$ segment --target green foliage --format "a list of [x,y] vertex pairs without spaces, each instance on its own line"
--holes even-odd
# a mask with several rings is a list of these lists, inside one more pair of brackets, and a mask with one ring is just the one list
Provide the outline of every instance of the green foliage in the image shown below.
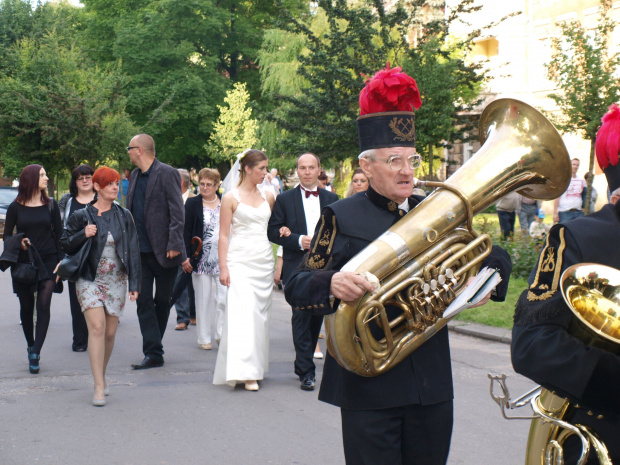
[[489,326],[511,329],[513,325],[513,316],[516,303],[520,295],[528,286],[527,279],[511,276],[506,297],[504,302],[498,302],[490,301],[483,306],[472,309],[468,309],[459,314],[455,319],[461,321],[483,324]]
[[562,117],[555,121],[558,128],[566,132],[580,131],[585,139],[594,139],[601,124],[600,120],[609,105],[617,100],[620,93],[620,84],[614,74],[620,65],[619,55],[610,53],[608,41],[615,27],[615,23],[609,15],[611,0],[601,0],[599,22],[593,35],[578,20],[559,24],[561,34],[552,39],[552,61],[547,65],[548,77],[556,83],[562,92],[549,95],[562,111]]
[[498,244],[508,252],[512,261],[512,272],[511,276],[526,279],[536,264],[540,250],[542,245],[540,241],[533,239],[527,234],[522,234],[518,227],[513,236],[506,239],[501,237],[498,220],[496,214],[484,214],[478,215],[474,218],[474,226],[476,231],[482,234],[489,234],[492,238],[494,244]]
[[[283,153],[298,153],[309,150],[331,160],[331,164],[349,158],[358,152],[355,120],[358,114],[358,95],[364,84],[364,80],[389,62],[394,66],[400,65],[417,80],[423,103],[416,115],[417,146],[431,167],[439,164],[433,158],[433,147],[447,145],[447,140],[465,140],[470,127],[469,121],[460,119],[459,113],[471,109],[477,102],[477,96],[486,79],[481,65],[467,63],[466,56],[480,30],[458,40],[447,37],[451,22],[481,8],[473,5],[473,0],[463,0],[454,9],[448,18],[444,18],[442,3],[423,0],[408,1],[406,10],[401,3],[386,11],[381,0],[361,0],[353,3],[343,0],[318,0],[314,14],[295,18],[282,7],[280,26],[283,30],[266,36],[261,53],[261,64],[267,67],[262,73],[264,93],[271,92],[276,106],[265,118],[276,123],[281,132],[279,139],[269,138],[270,149]],[[297,81],[290,79],[296,69]],[[429,9],[437,13],[429,19]],[[414,40],[410,44],[411,34],[417,34]]]
[[[89,55],[99,63],[122,61],[122,72],[130,78],[122,90],[127,97],[127,109],[132,119],[141,132],[147,132],[155,137],[158,149],[158,156],[164,161],[181,166],[202,166],[215,164],[204,150],[218,116],[217,105],[222,103],[228,89],[236,82],[245,82],[252,98],[257,101],[260,91],[256,59],[264,31],[271,27],[277,8],[270,0],[83,0],[87,17],[82,38]],[[296,12],[303,8],[303,0],[285,0],[285,6]]]
[[[326,159],[341,160],[358,153],[355,119],[358,113],[357,100],[359,92],[363,86],[363,74],[369,75],[385,65],[405,44],[407,17],[401,6],[386,13],[381,0],[360,1],[354,4],[343,0],[319,0],[316,4],[318,8],[311,15],[295,18],[279,1],[281,12],[278,26],[292,35],[303,38],[305,49],[290,66],[284,69],[288,72],[295,67],[300,78],[300,90],[295,94],[280,92],[272,96],[279,109],[268,114],[267,119],[275,122],[282,131],[282,138],[275,150],[281,153],[300,153],[307,150],[320,154],[325,163]],[[299,42],[295,41],[294,46],[299,48]],[[273,47],[273,40],[267,45]],[[288,58],[295,58],[291,53]]]
[[37,40],[29,38],[20,39],[6,51],[13,67],[0,73],[0,143],[3,148],[0,157],[5,173],[11,176],[16,176],[27,163],[42,163],[50,173],[68,170],[85,161],[96,165],[106,156],[102,151],[103,140],[115,137],[106,131],[105,120],[112,118],[126,118],[123,99],[116,95],[118,82],[122,82],[115,69],[102,70],[86,62],[78,47],[64,44],[65,40],[53,31]]
[[258,124],[256,120],[251,118],[252,109],[248,107],[249,97],[245,84],[236,83],[232,90],[228,92],[224,100],[228,106],[217,106],[220,112],[219,118],[215,124],[209,143],[205,148],[215,162],[219,162],[233,160],[235,155],[249,148],[254,148],[258,140]]

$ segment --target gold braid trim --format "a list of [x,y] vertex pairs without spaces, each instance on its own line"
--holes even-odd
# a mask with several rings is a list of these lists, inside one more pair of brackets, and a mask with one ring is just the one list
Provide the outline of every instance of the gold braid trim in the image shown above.
[[325,269],[331,264],[331,257],[330,257],[337,231],[335,215],[331,214],[331,221],[326,221],[325,214],[321,214],[321,225],[316,235],[316,239],[311,251],[306,255],[303,263],[303,267],[317,270],[320,269]]
[[[549,236],[547,236],[546,242],[540,257],[535,278],[526,297],[528,301],[539,301],[546,300],[555,294],[558,288],[559,280],[561,276],[563,259],[563,253],[566,245],[564,235],[565,231],[563,227],[559,232],[560,244],[557,251],[557,255],[555,255],[555,248],[549,246]],[[532,290],[538,288],[539,290],[548,289],[548,285],[544,283],[539,285],[542,272],[543,277],[547,274],[553,272],[553,279],[551,289],[539,295],[535,294]]]

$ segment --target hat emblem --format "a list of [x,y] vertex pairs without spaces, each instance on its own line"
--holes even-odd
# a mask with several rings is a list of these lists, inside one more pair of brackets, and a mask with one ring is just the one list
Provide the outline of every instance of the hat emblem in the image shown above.
[[415,138],[415,129],[414,122],[413,118],[404,118],[394,117],[389,124],[389,126],[392,130],[395,135],[395,140],[404,141],[413,141]]

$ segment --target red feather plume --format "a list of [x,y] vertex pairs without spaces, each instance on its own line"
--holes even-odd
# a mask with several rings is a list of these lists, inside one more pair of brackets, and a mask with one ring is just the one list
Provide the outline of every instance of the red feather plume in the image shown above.
[[401,72],[402,68],[398,67],[390,69],[388,62],[386,68],[379,71],[370,79],[367,79],[366,84],[359,96],[360,115],[375,113],[394,111],[412,111],[412,107],[417,110],[422,104],[419,91],[415,80],[403,72]]
[[620,107],[614,103],[608,108],[608,112],[602,118],[602,125],[598,131],[595,146],[595,151],[599,165],[602,169],[606,169],[610,165],[614,166],[618,164],[618,160],[620,147]]

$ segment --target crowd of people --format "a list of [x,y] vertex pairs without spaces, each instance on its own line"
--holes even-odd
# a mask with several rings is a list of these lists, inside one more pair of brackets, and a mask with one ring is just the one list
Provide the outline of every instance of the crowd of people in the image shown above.
[[[33,164],[22,169],[17,197],[7,210],[1,269],[11,266],[14,291],[18,298],[30,373],[39,374],[42,349],[49,325],[52,293],[62,291],[62,278],[69,281],[74,351],[88,351],[94,382],[93,405],[104,406],[110,390],[105,378],[127,297],[136,303],[142,339],[143,360],[131,366],[137,371],[164,366],[163,340],[172,304],[177,306],[177,331],[195,322],[199,348],[218,351],[212,384],[241,386],[256,392],[269,369],[269,332],[273,285],[283,282],[286,299],[292,309],[291,327],[295,358],[292,369],[304,391],[314,391],[317,376],[314,358],[324,316],[334,313],[341,302],[351,303],[376,288],[368,276],[355,273],[344,265],[417,207],[424,197],[414,194],[414,174],[421,160],[415,149],[414,129],[414,109],[422,105],[415,81],[397,68],[386,68],[369,80],[359,97],[361,115],[357,120],[360,150],[359,161],[344,199],[338,200],[316,154],[300,153],[295,164],[299,184],[286,192],[277,171],[268,172],[269,159],[261,150],[249,149],[240,155],[222,184],[219,171],[209,168],[187,172],[158,161],[153,137],[142,133],[132,138],[126,152],[135,169],[122,175],[108,167],[77,166],[72,173],[69,191],[58,204],[46,194],[48,178],[43,166]],[[566,337],[571,315],[557,290],[559,273],[575,262],[594,261],[620,267],[620,257],[592,246],[599,234],[612,240],[620,217],[614,204],[591,216],[571,220],[585,184],[578,177],[573,159],[573,177],[567,193],[557,201],[554,213],[561,223],[549,231],[528,287],[517,302],[512,348],[514,369],[600,413],[596,427],[604,438],[617,438],[617,401],[611,407],[606,399],[615,398],[620,374],[618,357]],[[345,459],[348,464],[445,464],[449,453],[453,422],[453,393],[448,330],[446,326],[392,369],[375,377],[360,376],[343,368],[329,352],[326,356],[319,399],[340,408]],[[504,235],[509,236],[517,213],[523,226],[543,228],[540,205],[516,194],[497,206]],[[507,252],[495,245],[483,264],[499,270],[503,281],[479,303],[505,300],[512,264]],[[620,198],[617,153],[602,164],[612,189],[612,204]],[[370,330],[382,337],[381,322],[369,321]],[[567,451],[568,464],[576,452],[570,442]],[[616,461],[620,452],[614,443],[609,452]],[[578,370],[582,362],[593,368],[586,374]],[[126,209],[118,202],[120,190],[126,201]],[[387,301],[386,310],[390,316],[396,309]],[[197,180],[198,193],[194,196],[192,178]],[[280,246],[276,261],[272,244]]]
[[[49,324],[52,293],[62,292],[63,279],[67,281],[72,322],[72,351],[89,353],[94,381],[93,405],[102,406],[109,391],[105,375],[114,344],[116,330],[127,297],[137,302],[137,310],[143,341],[143,360],[131,366],[137,370],[158,367],[164,364],[163,339],[172,305],[177,309],[177,331],[196,324],[198,347],[207,350],[219,348],[214,383],[244,383],[247,390],[258,390],[258,383],[268,371],[269,318],[275,269],[272,247],[267,232],[278,213],[271,215],[278,196],[283,203],[293,191],[309,188],[334,201],[339,197],[326,188],[329,180],[315,154],[303,154],[297,167],[300,186],[285,193],[277,169],[267,173],[268,158],[256,149],[242,153],[222,186],[220,173],[216,169],[205,168],[196,173],[197,187],[193,184],[190,173],[183,169],[176,170],[156,159],[154,138],[142,133],[133,138],[127,148],[130,161],[137,167],[131,174],[128,169],[121,174],[108,167],[93,168],[85,163],[72,170],[68,192],[57,202],[47,196],[47,174],[41,165],[29,165],[21,172],[17,198],[8,208],[4,239],[3,263],[33,262],[38,274],[28,283],[13,277],[13,288],[19,299],[21,322],[26,339],[29,371],[35,375],[40,369],[40,356]],[[303,223],[304,241],[297,246],[298,263],[307,249],[322,207],[323,201],[307,211],[312,220],[306,225],[306,217],[298,218],[299,224],[283,225],[273,243],[281,243],[281,238],[297,235],[297,228]],[[294,365],[312,366],[301,370],[314,381],[313,348],[320,352],[317,339],[322,323],[321,317],[303,356],[299,355]],[[359,169],[353,173],[349,193],[361,192],[368,187],[368,180]],[[285,251],[284,279],[293,271]],[[294,328],[295,348],[311,332],[297,336]]]

